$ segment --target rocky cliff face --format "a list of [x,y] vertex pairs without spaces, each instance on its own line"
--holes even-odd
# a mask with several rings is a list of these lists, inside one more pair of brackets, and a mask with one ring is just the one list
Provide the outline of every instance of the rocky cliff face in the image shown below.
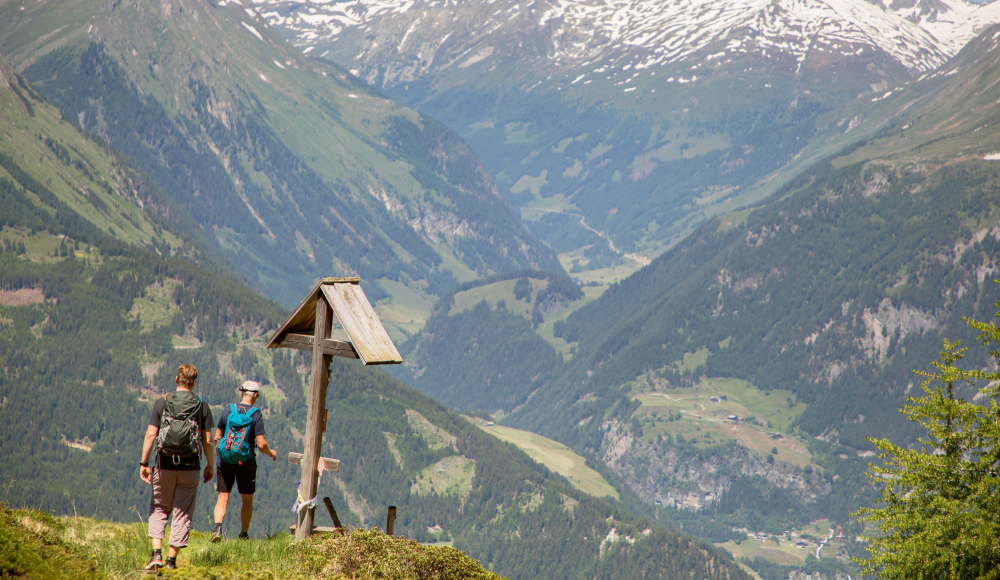
[[793,465],[779,461],[769,464],[764,457],[736,444],[728,444],[702,450],[686,448],[662,441],[645,443],[631,434],[627,425],[615,420],[605,423],[601,458],[619,475],[640,498],[652,504],[679,509],[700,510],[718,502],[739,476],[757,476],[776,486],[786,490],[802,503],[813,503],[831,492],[831,482],[816,473],[805,474]]

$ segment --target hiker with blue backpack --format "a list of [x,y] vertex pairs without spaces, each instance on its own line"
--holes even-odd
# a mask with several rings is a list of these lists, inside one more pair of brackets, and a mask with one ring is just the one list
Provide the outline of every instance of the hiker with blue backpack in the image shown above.
[[[176,568],[179,550],[187,546],[198,489],[201,453],[203,449],[207,462],[202,480],[206,483],[212,480],[214,467],[213,455],[214,443],[211,430],[212,418],[210,407],[193,391],[198,377],[198,371],[193,365],[184,364],[179,367],[175,378],[176,390],[155,401],[144,441],[140,462],[140,478],[152,487],[148,535],[151,539],[153,549],[146,570],[154,572],[166,564],[167,568]],[[167,520],[172,516],[172,520],[168,557],[164,563],[161,552]]]
[[259,397],[260,385],[253,381],[245,381],[240,388],[241,401],[231,405],[223,411],[214,434],[218,441],[217,484],[218,499],[214,512],[215,524],[211,540],[214,544],[222,540],[222,524],[226,513],[231,492],[235,483],[242,498],[240,539],[249,539],[248,531],[253,513],[253,496],[255,488],[257,466],[255,456],[256,449],[276,460],[277,452],[269,446],[265,438],[264,420],[259,409],[253,406]]

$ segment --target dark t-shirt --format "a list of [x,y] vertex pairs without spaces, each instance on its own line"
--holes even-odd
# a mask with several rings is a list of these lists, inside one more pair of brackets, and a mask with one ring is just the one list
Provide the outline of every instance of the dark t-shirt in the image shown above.
[[[266,435],[265,431],[264,422],[260,408],[253,415],[253,420],[249,428],[248,435],[251,453],[255,455],[256,449],[256,436]],[[217,424],[217,428],[222,431],[222,438],[225,437],[227,422],[232,409],[231,405],[226,405]],[[235,404],[240,413],[246,414],[252,405],[240,403]],[[221,465],[221,457],[217,456],[216,465]]]
[[[181,457],[158,453],[157,466],[163,469],[186,471],[200,471],[200,453],[187,457]],[[199,426],[200,430],[210,429],[213,422],[211,410],[208,404],[202,400],[201,411],[195,419]],[[149,425],[159,428],[160,426],[165,406],[165,397],[160,397],[154,402]]]

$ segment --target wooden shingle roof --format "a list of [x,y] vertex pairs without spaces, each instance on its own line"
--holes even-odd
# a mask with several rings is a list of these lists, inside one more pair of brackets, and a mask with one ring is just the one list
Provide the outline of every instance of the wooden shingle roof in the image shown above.
[[312,350],[313,337],[316,320],[316,300],[324,299],[329,304],[349,338],[349,342],[325,338],[323,348],[324,354],[360,359],[365,365],[400,364],[402,359],[361,288],[358,277],[344,278],[324,278],[310,292],[266,344],[266,348],[293,348],[301,350]]

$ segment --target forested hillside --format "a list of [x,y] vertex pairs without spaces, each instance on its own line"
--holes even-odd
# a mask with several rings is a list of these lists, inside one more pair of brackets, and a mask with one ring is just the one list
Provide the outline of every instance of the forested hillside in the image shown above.
[[[153,399],[170,390],[177,365],[187,361],[199,367],[197,391],[218,417],[222,405],[234,401],[239,381],[253,379],[263,383],[262,406],[269,443],[284,457],[287,452],[300,449],[305,416],[306,357],[298,353],[264,351],[261,344],[289,313],[241,284],[143,243],[127,243],[98,228],[107,217],[83,203],[72,208],[36,179],[17,160],[5,157],[2,185],[6,210],[0,241],[0,361],[0,502],[63,515],[85,515],[124,521],[145,519],[150,489],[138,479],[137,462]],[[398,506],[397,533],[417,540],[451,542],[493,570],[511,578],[707,578],[747,578],[734,562],[705,543],[666,530],[605,501],[592,498],[460,416],[380,371],[338,358],[331,370],[332,380],[326,405],[330,412],[323,453],[342,460],[340,473],[325,475],[319,494],[330,497],[346,525],[372,527],[383,524],[388,505]],[[291,521],[299,468],[281,462],[260,462],[252,536],[283,533]],[[0,89],[5,118],[16,119],[26,134],[38,131],[43,104],[25,81],[5,73],[8,85]],[[64,156],[47,160],[50,176],[69,175],[77,163],[92,168],[108,159],[87,155],[111,150],[79,146],[67,163]],[[100,198],[141,225],[155,218],[126,197]],[[211,486],[201,486],[194,529],[208,530],[214,495]],[[86,139],[66,122],[62,138]],[[33,118],[13,88],[14,82],[37,114]],[[160,237],[179,240],[168,222]],[[226,533],[232,536],[236,509],[229,514]]]
[[[368,282],[369,296],[386,302],[391,329],[415,330],[424,314],[412,304],[433,299],[458,281],[523,267],[560,268],[553,252],[530,236],[497,192],[489,175],[468,147],[440,123],[399,106],[358,83],[336,67],[311,60],[269,30],[265,23],[238,5],[185,0],[169,3],[103,3],[96,0],[76,0],[66,3],[23,5],[13,2],[0,3],[0,49],[67,118],[124,152],[194,218],[203,233],[253,285],[288,307],[319,277],[333,273],[360,275]],[[396,296],[395,310],[387,301]]]
[[[294,429],[304,430],[303,359],[280,353],[269,357],[259,350],[261,331],[273,330],[283,314],[277,306],[192,266],[125,248],[119,256],[99,254],[93,261],[70,257],[44,265],[4,252],[5,299],[26,288],[51,297],[31,304],[0,306],[7,336],[1,357],[8,362],[2,381],[0,456],[4,501],[62,513],[81,513],[124,520],[144,514],[149,491],[137,478],[136,463],[151,401],[170,383],[177,362],[192,362],[200,368],[198,391],[212,406],[229,403],[241,378],[263,381],[268,440],[282,453],[300,448]],[[649,559],[633,560],[631,554],[646,550],[660,558],[648,577],[686,577],[698,562],[704,578],[736,569],[716,555],[704,556],[704,546],[662,531],[643,537],[647,524],[625,512],[584,495],[462,419],[381,372],[339,362],[332,368],[326,454],[342,459],[341,473],[326,476],[320,492],[331,497],[345,523],[370,526],[381,523],[387,505],[398,506],[397,532],[421,540],[446,539],[511,578],[576,577],[589,570],[611,578],[630,562],[647,566]],[[253,534],[278,533],[290,522],[298,469],[281,462],[260,464]],[[213,493],[203,486],[196,521],[197,529],[208,529]],[[558,557],[571,545],[576,551],[573,558]],[[619,537],[638,539],[636,544],[612,541]],[[167,317],[157,325],[157,308]]]
[[564,361],[564,355],[537,332],[538,326],[558,315],[565,316],[567,307],[585,296],[576,282],[564,274],[538,271],[517,271],[463,284],[438,302],[421,332],[407,340],[401,347],[405,360],[401,368],[392,370],[393,374],[438,400],[457,409],[514,410]]

